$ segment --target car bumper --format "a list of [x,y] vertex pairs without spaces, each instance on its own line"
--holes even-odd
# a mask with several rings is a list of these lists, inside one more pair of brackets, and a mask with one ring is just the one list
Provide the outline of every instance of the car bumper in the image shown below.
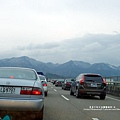
[[72,86],[70,85],[65,85],[66,88],[70,88]]
[[44,88],[44,92],[48,92],[48,88],[46,87],[42,87]]
[[62,86],[62,84],[55,84],[55,86]]
[[[4,110],[0,110],[0,118],[2,118],[6,115],[9,115],[11,119],[12,120],[36,120],[37,115],[38,116],[41,117],[39,119],[42,119],[43,118],[44,108],[43,106],[42,110],[38,111],[18,111]],[[37,119],[38,120],[38,117]]]
[[0,99],[0,110],[4,110],[17,111],[39,111],[43,108],[44,104],[44,99],[40,99],[26,100],[16,100],[10,99],[8,100],[4,99]]
[[93,95],[98,96],[102,95],[106,96],[106,91],[99,91],[101,90],[97,91],[89,91],[79,90],[80,95]]

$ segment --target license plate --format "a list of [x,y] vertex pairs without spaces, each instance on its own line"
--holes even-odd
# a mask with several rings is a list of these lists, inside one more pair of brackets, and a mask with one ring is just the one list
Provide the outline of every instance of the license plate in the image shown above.
[[0,87],[0,93],[5,93],[14,94],[15,92],[15,87]]
[[91,83],[91,87],[97,87],[97,84],[95,83]]

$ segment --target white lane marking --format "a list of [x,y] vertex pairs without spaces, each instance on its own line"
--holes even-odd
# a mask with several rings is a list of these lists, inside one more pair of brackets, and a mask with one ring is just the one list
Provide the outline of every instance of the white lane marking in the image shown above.
[[54,91],[57,91],[55,88]]
[[91,118],[94,120],[100,120],[97,118]]
[[119,99],[116,99],[111,97],[105,96],[108,98],[113,100],[120,101]]
[[66,100],[70,100],[67,98],[63,95],[60,95]]

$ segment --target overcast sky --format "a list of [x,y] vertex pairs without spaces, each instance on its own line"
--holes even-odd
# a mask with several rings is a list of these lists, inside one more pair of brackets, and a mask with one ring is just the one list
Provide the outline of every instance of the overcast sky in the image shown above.
[[94,63],[98,63],[102,62],[111,64],[116,66],[120,66],[120,0],[0,0],[0,59],[15,57],[27,56],[42,62],[63,63],[67,62],[70,60],[83,61],[88,62],[92,64]]

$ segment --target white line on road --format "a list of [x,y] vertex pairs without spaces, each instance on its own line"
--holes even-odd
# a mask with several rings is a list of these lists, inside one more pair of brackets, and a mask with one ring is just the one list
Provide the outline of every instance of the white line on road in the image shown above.
[[60,95],[66,100],[70,100],[67,98],[63,95]]
[[54,91],[57,91],[55,88]]
[[111,97],[105,96],[108,98],[113,100],[120,101],[119,99],[116,99]]
[[94,120],[100,120],[97,118],[91,118]]

